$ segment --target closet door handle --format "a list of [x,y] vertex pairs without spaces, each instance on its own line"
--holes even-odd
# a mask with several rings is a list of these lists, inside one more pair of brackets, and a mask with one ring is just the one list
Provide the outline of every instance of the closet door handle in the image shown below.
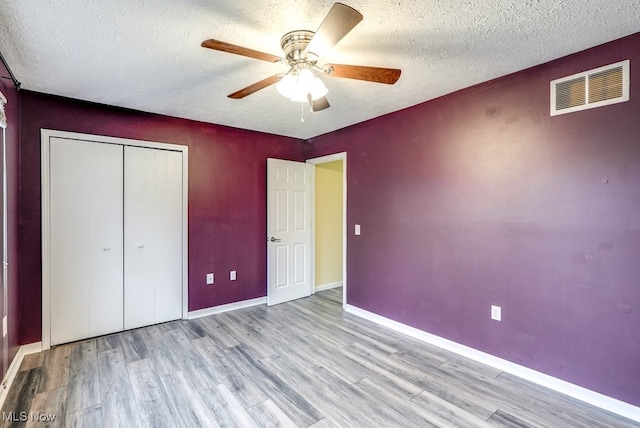
[[104,246],[103,249],[103,251],[110,251],[111,249],[111,247],[109,246]]
[[143,249],[145,245],[143,244],[138,244],[137,247],[139,249]]

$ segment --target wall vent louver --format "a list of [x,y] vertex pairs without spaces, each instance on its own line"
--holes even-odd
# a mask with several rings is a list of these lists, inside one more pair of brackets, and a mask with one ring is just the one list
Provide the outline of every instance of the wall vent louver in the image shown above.
[[629,59],[620,62],[551,81],[551,92],[550,115],[557,115],[623,102],[629,100]]

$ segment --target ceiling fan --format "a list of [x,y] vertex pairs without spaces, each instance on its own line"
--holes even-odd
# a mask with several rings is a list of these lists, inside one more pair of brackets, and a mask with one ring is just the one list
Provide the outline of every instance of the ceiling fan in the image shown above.
[[347,78],[387,84],[393,84],[400,78],[401,70],[396,69],[354,65],[334,64],[318,65],[318,61],[364,18],[357,10],[341,3],[335,3],[315,33],[307,30],[297,30],[286,33],[281,40],[281,46],[285,54],[284,58],[210,38],[202,42],[202,47],[244,56],[270,62],[289,65],[290,69],[287,73],[273,75],[228,95],[229,98],[241,99],[269,86],[277,83],[276,88],[283,95],[293,101],[303,102],[308,101],[313,111],[320,111],[330,106],[325,95],[328,91],[322,82],[313,72],[317,71],[329,76]]

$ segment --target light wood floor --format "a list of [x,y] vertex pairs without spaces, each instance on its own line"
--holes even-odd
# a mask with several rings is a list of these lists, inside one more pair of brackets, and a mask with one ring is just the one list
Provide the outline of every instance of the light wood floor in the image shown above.
[[25,358],[3,408],[4,426],[46,426],[36,418],[55,414],[56,420],[48,426],[110,427],[213,427],[217,426],[234,427],[470,427],[497,426],[520,427],[627,427],[640,425],[506,374],[404,336],[344,312],[340,309],[341,288],[319,293],[312,297],[272,307],[259,306],[188,321],[178,321],[55,347],[48,351]]

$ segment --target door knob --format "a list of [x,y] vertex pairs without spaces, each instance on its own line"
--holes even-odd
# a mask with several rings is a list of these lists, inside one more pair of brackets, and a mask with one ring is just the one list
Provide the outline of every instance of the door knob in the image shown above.
[[279,238],[271,237],[270,240],[272,242],[279,242],[282,240]]

